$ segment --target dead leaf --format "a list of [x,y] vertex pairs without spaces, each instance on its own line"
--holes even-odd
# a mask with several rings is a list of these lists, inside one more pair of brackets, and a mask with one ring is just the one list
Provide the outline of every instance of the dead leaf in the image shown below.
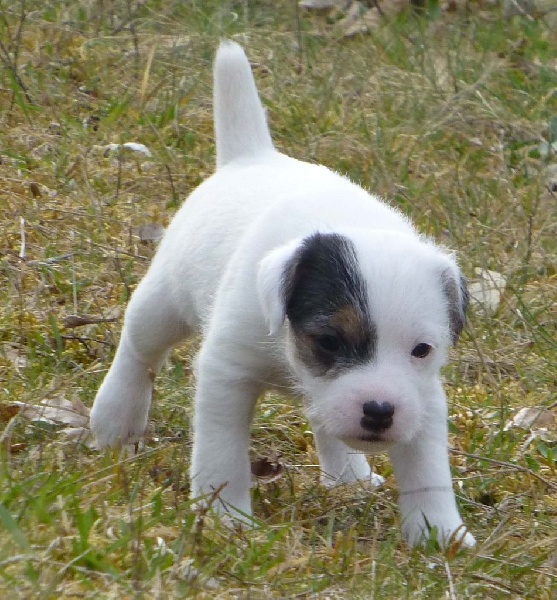
[[478,277],[478,280],[470,283],[468,287],[471,301],[488,316],[494,315],[497,311],[506,288],[507,281],[503,275],[495,271],[480,268],[476,268],[475,271]]
[[191,43],[191,37],[184,35],[157,35],[157,47],[166,48],[176,49],[182,47],[189,46]]
[[550,164],[545,167],[544,171],[544,175],[545,183],[547,187],[550,191],[557,192],[557,164]]
[[42,196],[41,192],[40,187],[36,182],[32,182],[29,184],[29,188],[34,198],[38,198]]
[[299,5],[302,8],[309,10],[325,10],[333,8],[341,8],[347,4],[346,0],[300,0]]
[[360,2],[352,2],[346,11],[345,17],[338,21],[337,26],[344,37],[353,37],[359,34],[364,34],[368,33],[378,25],[380,20],[380,16],[376,10],[372,9],[365,9]]
[[188,558],[183,560],[179,564],[175,564],[172,569],[173,575],[179,579],[190,582],[191,581],[195,581],[202,584],[206,589],[213,590],[219,589],[220,585],[217,579],[210,577],[203,576],[194,565],[193,559]]
[[366,34],[375,29],[383,22],[384,18],[399,14],[404,9],[408,6],[408,0],[383,0],[375,4],[370,8],[368,4],[356,0],[351,2],[345,11],[345,16],[337,24],[337,26],[344,37],[352,37],[362,34]]
[[20,410],[20,407],[13,404],[6,404],[2,403],[0,406],[0,423],[6,423],[11,420],[14,416],[18,414]]
[[524,407],[518,411],[511,421],[506,424],[504,430],[508,431],[513,428],[519,428],[529,430],[535,427],[536,429],[545,428],[549,430],[555,430],[557,423],[557,416],[554,410],[553,411],[545,407],[536,406],[538,407]]
[[174,540],[179,536],[179,530],[176,526],[158,525],[143,532],[144,539],[152,539],[161,538],[165,539]]
[[28,445],[29,444],[23,443],[14,443],[9,446],[8,451],[12,454],[16,454],[23,451],[27,449]]
[[108,323],[116,322],[118,320],[115,318],[107,318],[95,317],[84,315],[83,316],[77,315],[69,315],[64,318],[63,324],[65,328],[73,328],[77,327],[91,324]]
[[19,407],[21,416],[33,422],[38,422],[56,425],[61,425],[80,428],[83,427],[88,428],[89,420],[89,410],[78,398],[71,401],[62,396],[57,398],[43,400],[39,405],[34,405],[22,402],[14,402],[13,404]]
[[260,479],[264,479],[268,482],[274,481],[281,477],[284,469],[283,465],[280,461],[278,456],[274,456],[270,457],[261,457],[251,462],[251,473],[256,477]]
[[7,342],[1,345],[1,353],[10,361],[17,371],[26,367],[27,367],[28,363],[27,358],[22,355],[22,351],[19,345]]
[[267,572],[268,576],[280,575],[285,572],[290,570],[299,569],[307,565],[308,559],[306,555],[301,557],[288,559],[270,568]]
[[504,0],[504,14],[505,18],[513,17],[518,15],[523,16],[533,15],[536,9],[534,0]]
[[160,241],[164,235],[165,229],[161,224],[153,222],[155,223],[150,223],[140,226],[138,230],[138,235],[142,243],[156,243]]
[[128,142],[121,144],[111,143],[105,146],[105,151],[104,153],[106,157],[112,152],[117,152],[125,150],[129,150],[143,154],[148,157],[152,157],[152,153],[144,144],[133,142]]
[[66,441],[70,442],[75,441],[83,444],[90,449],[97,449],[96,443],[90,431],[89,427],[66,427],[68,428],[61,429],[59,433]]

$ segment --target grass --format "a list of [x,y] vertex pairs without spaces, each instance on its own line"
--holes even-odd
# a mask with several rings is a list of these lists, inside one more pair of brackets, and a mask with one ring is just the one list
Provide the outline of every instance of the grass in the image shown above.
[[[556,156],[544,153],[540,143],[557,140],[557,64],[550,15],[505,17],[501,6],[476,4],[455,12],[442,12],[433,1],[422,18],[403,12],[368,35],[343,39],[336,16],[297,12],[295,1],[134,1],[0,0],[0,124],[0,228],[0,595],[7,598],[529,598],[550,599],[557,593],[557,517],[555,451],[557,352],[557,269]],[[90,406],[115,349],[125,304],[154,252],[154,244],[138,235],[145,224],[166,225],[187,194],[213,171],[214,151],[211,108],[211,62],[219,37],[234,36],[247,46],[278,146],[297,158],[320,162],[347,174],[402,208],[426,231],[456,251],[466,274],[474,280],[476,267],[501,272],[509,282],[497,314],[487,317],[474,306],[467,329],[445,373],[449,398],[455,484],[464,518],[480,542],[476,549],[462,553],[408,549],[401,540],[392,469],[385,457],[374,458],[376,469],[388,478],[385,488],[370,493],[358,486],[328,491],[319,486],[313,438],[296,399],[270,395],[263,398],[254,424],[253,455],[282,465],[275,477],[259,478],[252,494],[262,528],[251,533],[230,531],[208,514],[199,518],[190,508],[187,479],[192,388],[189,367],[194,345],[178,349],[157,383],[151,433],[142,451],[134,456],[103,455],[68,434],[68,428],[27,418],[12,403],[69,400]],[[535,406],[550,408],[545,427],[505,427],[520,408]],[[106,148],[126,141],[146,144],[153,156]],[[88,318],[77,327],[66,320],[71,314]]]

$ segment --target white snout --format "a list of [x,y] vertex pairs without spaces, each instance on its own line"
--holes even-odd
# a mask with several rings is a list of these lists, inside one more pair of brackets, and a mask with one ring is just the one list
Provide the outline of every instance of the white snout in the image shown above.
[[396,375],[392,370],[386,371],[377,370],[373,372],[368,368],[342,375],[335,380],[324,382],[313,381],[311,386],[305,385],[310,393],[308,405],[309,416],[327,432],[356,450],[373,453],[380,452],[394,444],[410,442],[423,425],[426,400],[421,397],[419,386]]

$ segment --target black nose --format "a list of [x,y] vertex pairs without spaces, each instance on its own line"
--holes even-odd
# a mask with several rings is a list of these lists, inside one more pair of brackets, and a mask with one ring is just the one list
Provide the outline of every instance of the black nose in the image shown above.
[[363,411],[364,415],[361,419],[360,423],[363,428],[369,431],[378,432],[382,430],[387,429],[392,426],[395,408],[391,403],[387,402],[379,403],[374,401],[370,401],[363,404]]

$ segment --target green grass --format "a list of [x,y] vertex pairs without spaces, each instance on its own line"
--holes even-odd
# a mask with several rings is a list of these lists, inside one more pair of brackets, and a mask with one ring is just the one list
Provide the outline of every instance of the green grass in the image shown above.
[[[345,39],[334,16],[297,12],[294,0],[98,2],[50,0],[0,1],[0,232],[0,596],[7,598],[475,598],[553,598],[557,592],[556,416],[542,432],[504,426],[524,406],[555,407],[557,368],[557,265],[556,157],[541,155],[539,143],[555,141],[557,66],[550,16],[504,18],[502,9],[471,4],[465,12],[441,13],[433,2],[425,18],[403,13],[368,35]],[[67,435],[63,427],[30,421],[12,407],[15,400],[32,404],[63,397],[90,406],[115,349],[125,305],[155,249],[138,238],[139,227],[150,222],[166,225],[187,194],[213,171],[214,149],[211,108],[211,60],[220,37],[236,36],[248,50],[278,146],[295,157],[320,162],[345,173],[403,209],[427,232],[455,250],[470,280],[479,266],[503,273],[509,283],[497,315],[488,318],[473,307],[467,329],[445,373],[449,398],[455,484],[464,518],[479,540],[477,549],[461,553],[408,549],[400,539],[396,484],[386,457],[374,458],[376,469],[388,478],[385,488],[371,493],[357,486],[329,491],[319,486],[312,433],[296,399],[272,395],[263,398],[253,428],[253,457],[277,457],[283,468],[277,479],[259,479],[253,493],[259,531],[232,532],[207,514],[200,518],[191,509],[187,492],[193,383],[189,371],[195,344],[178,349],[158,380],[150,436],[137,456],[103,455]],[[145,143],[154,156],[104,151],[108,143]],[[72,314],[93,316],[97,321],[69,329],[64,320]]]

